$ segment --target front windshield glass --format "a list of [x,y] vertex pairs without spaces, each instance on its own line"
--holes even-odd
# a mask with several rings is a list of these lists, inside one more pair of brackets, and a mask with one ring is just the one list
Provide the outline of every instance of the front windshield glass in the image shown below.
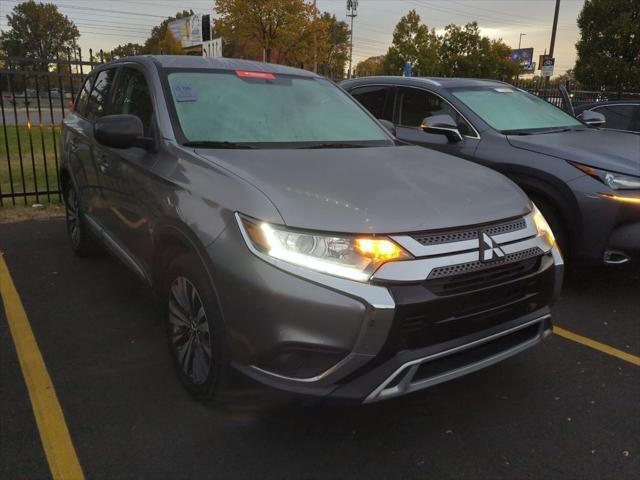
[[585,126],[573,117],[540,98],[512,87],[493,87],[455,90],[453,94],[493,128],[504,133],[511,132],[529,132],[533,133],[567,128],[581,128]]
[[238,71],[224,72],[185,72],[169,73],[168,79],[172,100],[186,144],[209,143],[211,147],[218,143],[258,146],[268,144],[318,145],[335,144],[347,146],[392,145],[392,139],[349,96],[327,80],[317,78]]

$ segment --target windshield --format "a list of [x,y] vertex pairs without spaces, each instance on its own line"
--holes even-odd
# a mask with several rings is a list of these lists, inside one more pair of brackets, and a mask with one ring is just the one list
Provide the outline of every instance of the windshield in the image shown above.
[[226,72],[178,72],[168,74],[168,82],[179,125],[184,137],[184,144],[197,146],[222,148],[268,146],[276,143],[279,149],[291,143],[295,147],[349,147],[394,144],[383,128],[376,124],[347,94],[325,79],[274,74],[259,72],[230,71]]
[[452,91],[453,95],[461,101],[493,128],[503,133],[531,132],[531,133],[568,128],[584,128],[583,124],[573,117],[540,98],[512,87],[493,87],[469,89],[463,89]]

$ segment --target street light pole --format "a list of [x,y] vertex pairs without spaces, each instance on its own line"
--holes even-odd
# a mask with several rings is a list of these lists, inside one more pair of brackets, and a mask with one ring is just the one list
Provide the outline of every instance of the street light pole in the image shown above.
[[358,0],[347,0],[347,11],[346,16],[350,18],[350,48],[349,63],[348,78],[352,78],[352,64],[353,42],[353,27],[354,19],[357,15]]
[[521,41],[523,36],[526,36],[526,33],[520,33],[519,40],[518,49],[522,48],[521,47]]

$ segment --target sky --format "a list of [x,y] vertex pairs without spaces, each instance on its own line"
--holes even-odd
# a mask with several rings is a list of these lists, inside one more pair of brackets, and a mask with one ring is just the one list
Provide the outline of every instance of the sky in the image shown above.
[[[392,40],[393,29],[403,15],[414,8],[427,26],[440,30],[452,23],[460,25],[475,20],[479,23],[483,33],[491,38],[500,38],[512,48],[517,48],[521,32],[525,34],[522,38],[522,48],[533,47],[535,60],[549,48],[555,0],[359,0],[358,15],[354,21],[354,67],[357,62],[371,56],[384,54]],[[84,52],[112,49],[119,44],[131,42],[142,43],[148,36],[152,27],[177,11],[191,8],[196,13],[212,13],[214,0],[50,0],[77,25],[81,33],[79,44]],[[556,60],[554,74],[561,74],[575,65],[575,44],[580,36],[576,21],[585,0],[561,0],[555,51]],[[346,0],[317,0],[318,9],[335,14],[337,18],[347,21],[346,12]],[[0,0],[0,28],[7,29],[6,16],[20,0]]]

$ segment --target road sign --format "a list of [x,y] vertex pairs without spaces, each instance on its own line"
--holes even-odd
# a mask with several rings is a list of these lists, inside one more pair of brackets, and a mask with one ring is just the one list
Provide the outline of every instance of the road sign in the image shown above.
[[543,60],[541,71],[541,76],[544,77],[551,77],[553,74],[555,59],[555,58],[548,57]]

